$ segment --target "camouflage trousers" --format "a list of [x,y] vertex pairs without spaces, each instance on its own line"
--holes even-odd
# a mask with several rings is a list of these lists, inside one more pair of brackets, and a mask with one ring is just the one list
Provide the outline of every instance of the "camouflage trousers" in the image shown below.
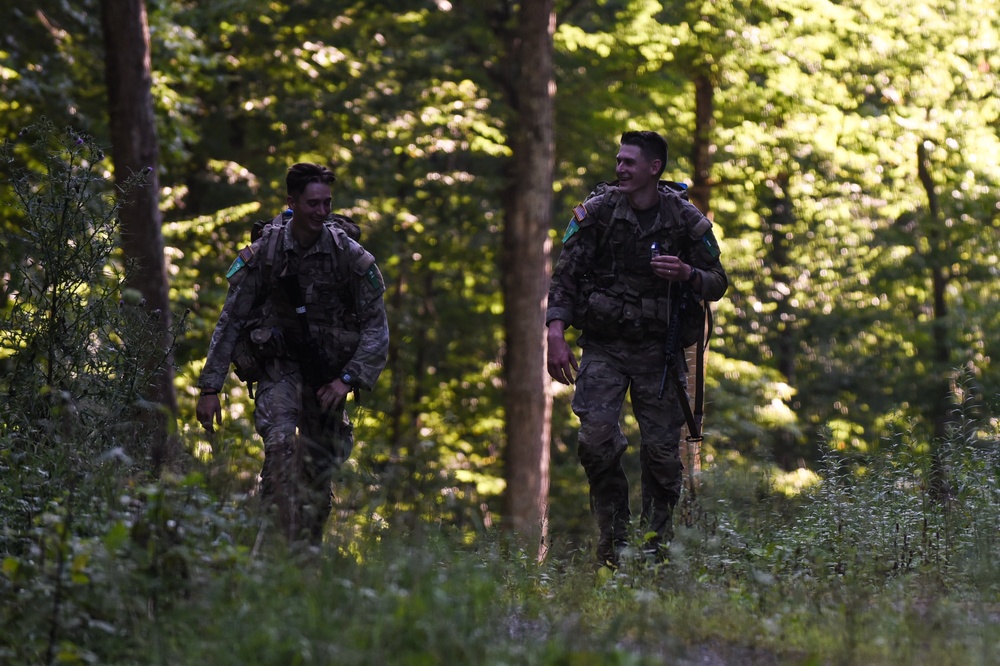
[[315,390],[303,384],[297,363],[279,359],[268,364],[266,375],[258,384],[255,401],[255,428],[263,440],[265,457],[261,477],[261,497],[266,506],[273,511],[280,530],[292,541],[303,539],[317,545],[322,541],[323,529],[332,509],[333,476],[350,455],[354,445],[353,428],[345,408],[323,411],[316,397]]
[[[684,418],[675,383],[668,379],[662,398],[657,398],[663,377],[664,360],[662,341],[651,344],[585,344],[572,406],[581,423],[578,444],[578,456],[589,480],[591,509],[599,529],[597,555],[600,562],[617,563],[617,555],[628,539],[630,527],[629,482],[621,462],[628,445],[620,424],[625,397],[628,392],[640,432],[641,504],[641,527],[643,534],[652,534],[643,548],[654,553],[673,538],[673,511],[680,497],[683,467],[680,455],[679,444]],[[684,380],[687,372],[681,356],[675,364]]]

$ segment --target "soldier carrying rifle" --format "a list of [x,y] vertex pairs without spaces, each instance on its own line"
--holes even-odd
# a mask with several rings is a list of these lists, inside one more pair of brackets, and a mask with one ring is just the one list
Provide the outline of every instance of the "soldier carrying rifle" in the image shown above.
[[[661,135],[648,131],[623,133],[616,158],[618,185],[605,187],[574,210],[550,286],[546,319],[548,327],[548,372],[557,382],[576,385],[572,408],[580,420],[578,455],[589,481],[591,508],[599,529],[597,552],[599,564],[616,567],[630,539],[629,483],[620,461],[629,444],[619,424],[625,396],[628,392],[639,427],[642,498],[640,528],[645,540],[643,548],[654,561],[662,559],[673,533],[672,518],[682,487],[682,464],[678,447],[687,404],[683,347],[695,342],[705,319],[691,318],[693,327],[673,316],[683,304],[688,314],[705,313],[700,302],[720,300],[729,285],[710,221],[672,187],[661,187],[660,179],[667,157],[667,143]],[[563,334],[569,325],[582,330],[578,341],[584,352],[579,365]]]
[[388,348],[388,329],[383,300],[384,283],[373,256],[351,237],[331,211],[333,173],[324,166],[300,162],[289,168],[286,179],[288,215],[276,217],[251,245],[241,250],[227,274],[231,287],[211,340],[206,363],[197,384],[201,392],[196,411],[199,422],[211,433],[222,416],[219,396],[233,362],[238,377],[256,387],[254,421],[265,448],[260,495],[272,509],[279,528],[292,541],[304,539],[316,545],[322,541],[323,529],[332,508],[332,476],[353,451],[353,427],[345,409],[346,395],[357,389],[371,389],[385,366]]

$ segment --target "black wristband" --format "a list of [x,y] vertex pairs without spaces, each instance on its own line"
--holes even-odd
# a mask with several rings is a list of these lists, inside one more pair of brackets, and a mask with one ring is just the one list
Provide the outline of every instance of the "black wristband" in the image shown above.
[[696,276],[697,276],[697,272],[695,268],[691,266],[691,271],[689,275],[689,278],[685,281],[689,284],[693,284],[693,282]]

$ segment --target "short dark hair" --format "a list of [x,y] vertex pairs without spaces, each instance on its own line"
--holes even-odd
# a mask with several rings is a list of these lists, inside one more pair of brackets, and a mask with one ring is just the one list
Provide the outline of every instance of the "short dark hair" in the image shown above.
[[648,161],[658,160],[662,163],[657,177],[661,175],[666,165],[668,154],[668,144],[665,138],[657,132],[651,131],[627,131],[622,134],[620,142],[623,145],[631,145],[638,146],[641,152]]
[[332,171],[328,167],[313,163],[296,163],[289,168],[286,177],[286,187],[287,195],[295,199],[301,195],[309,184],[316,183],[332,184],[336,179]]

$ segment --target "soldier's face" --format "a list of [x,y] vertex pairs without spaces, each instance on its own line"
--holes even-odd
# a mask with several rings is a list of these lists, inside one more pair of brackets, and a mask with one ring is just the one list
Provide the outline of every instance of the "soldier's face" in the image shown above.
[[288,197],[287,202],[293,213],[293,220],[298,225],[302,225],[310,230],[317,231],[322,228],[324,222],[331,212],[332,201],[330,185],[321,183],[309,183],[298,198]]
[[658,159],[651,162],[644,157],[639,146],[631,145],[621,145],[616,158],[616,174],[621,190],[626,193],[640,191],[656,183],[658,171],[660,164]]

